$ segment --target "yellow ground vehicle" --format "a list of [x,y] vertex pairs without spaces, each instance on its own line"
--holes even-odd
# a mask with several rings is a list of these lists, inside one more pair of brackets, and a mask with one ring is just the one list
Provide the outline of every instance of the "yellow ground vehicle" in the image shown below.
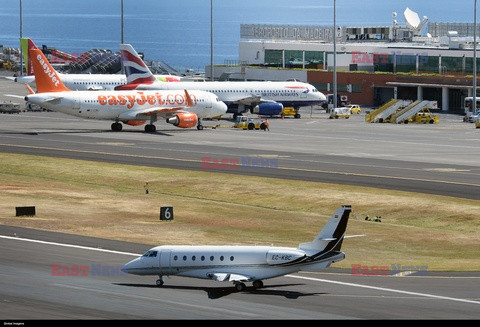
[[286,117],[287,116],[293,116],[295,118],[300,118],[300,114],[298,114],[294,107],[284,107],[282,112],[282,116]]
[[235,128],[240,128],[246,130],[257,130],[261,129],[264,130],[268,129],[268,122],[269,121],[258,118],[252,118],[245,116],[237,116],[234,125]]
[[347,119],[351,116],[350,115],[351,112],[349,107],[342,107],[338,108],[335,108],[332,112],[329,117],[329,119],[331,119],[336,118],[334,119],[343,118]]
[[476,120],[475,124],[476,128],[480,128],[480,118],[479,116]]
[[439,120],[438,116],[433,114],[428,111],[424,111],[416,114],[409,120],[416,123],[428,123],[430,124],[437,123],[440,121]]
[[351,115],[352,114],[358,114],[362,111],[361,110],[360,106],[355,104],[353,104],[345,106],[350,108]]

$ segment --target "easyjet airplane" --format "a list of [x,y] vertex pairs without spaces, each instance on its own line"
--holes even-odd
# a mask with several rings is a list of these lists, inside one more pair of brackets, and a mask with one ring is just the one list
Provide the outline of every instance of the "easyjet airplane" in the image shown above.
[[[56,72],[60,78],[60,79],[69,89],[76,90],[113,90],[117,86],[123,85],[127,83],[126,75],[122,74],[65,74]],[[29,53],[28,49],[31,45],[35,46],[32,40],[28,38],[22,38],[20,41],[22,49],[27,75],[15,77],[6,77],[20,83],[31,83],[35,81],[35,76],[33,73],[33,67],[31,57],[27,54]],[[172,75],[154,75],[155,79],[160,82],[179,82],[182,78]]]
[[129,262],[122,267],[122,271],[129,274],[142,275],[159,275],[156,285],[160,286],[164,285],[163,276],[172,275],[204,279],[233,282],[237,291],[245,290],[245,282],[253,282],[253,288],[259,288],[263,286],[262,280],[276,277],[300,271],[311,271],[320,270],[328,267],[333,263],[345,259],[345,254],[340,251],[344,237],[348,220],[351,210],[351,206],[340,206],[312,242],[300,244],[298,248],[266,246],[186,246],[166,245],[155,247],[147,251],[144,255]]
[[199,129],[203,129],[200,118],[208,118],[223,115],[228,107],[213,94],[203,91],[189,91],[181,89],[162,91],[73,91],[66,87],[41,50],[32,43],[28,51],[31,58],[37,85],[37,94],[26,84],[31,93],[25,97],[25,101],[37,104],[44,108],[84,118],[104,120],[113,120],[111,127],[113,131],[121,131],[123,122],[133,126],[143,125],[148,119],[150,123],[145,126],[145,132],[155,132],[156,128],[154,123],[160,117],[166,119],[166,122],[181,128],[190,128],[195,126]]
[[168,83],[159,83],[151,72],[131,45],[127,44],[120,44],[121,59],[126,71],[128,84],[121,86],[117,86],[115,90],[162,90],[173,89],[178,87],[183,88],[202,90],[214,93],[218,96],[220,100],[226,103],[228,107],[228,113],[232,113],[236,116],[249,110],[253,113],[261,115],[280,115],[285,107],[294,107],[296,111],[296,118],[300,117],[298,111],[300,107],[316,105],[322,105],[326,100],[325,95],[319,91],[313,86],[307,83],[287,81],[285,82],[257,82],[253,81],[245,82],[180,82],[172,84]]

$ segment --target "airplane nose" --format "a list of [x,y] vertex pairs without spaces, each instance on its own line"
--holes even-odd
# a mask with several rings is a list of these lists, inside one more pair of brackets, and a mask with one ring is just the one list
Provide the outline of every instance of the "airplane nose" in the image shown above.
[[138,268],[139,258],[132,260],[124,265],[122,266],[121,271],[128,274],[129,273],[134,273],[135,269]]

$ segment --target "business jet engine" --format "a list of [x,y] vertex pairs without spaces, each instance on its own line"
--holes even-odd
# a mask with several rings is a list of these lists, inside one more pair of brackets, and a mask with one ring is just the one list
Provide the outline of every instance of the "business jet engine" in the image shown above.
[[275,102],[270,102],[266,103],[263,103],[256,106],[251,109],[251,113],[260,115],[269,116],[281,115],[283,110],[283,106],[281,103]]
[[166,122],[172,124],[177,127],[182,128],[191,128],[197,125],[198,121],[198,116],[194,113],[188,112],[184,112],[186,113],[179,113],[174,116],[170,118],[167,118]]

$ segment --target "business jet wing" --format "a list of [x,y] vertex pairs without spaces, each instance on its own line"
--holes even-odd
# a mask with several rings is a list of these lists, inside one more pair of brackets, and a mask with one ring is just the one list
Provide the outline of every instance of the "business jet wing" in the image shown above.
[[247,276],[237,274],[216,272],[217,273],[214,273],[210,274],[211,279],[217,281],[222,281],[241,282],[247,282],[251,280],[252,280],[252,278]]

